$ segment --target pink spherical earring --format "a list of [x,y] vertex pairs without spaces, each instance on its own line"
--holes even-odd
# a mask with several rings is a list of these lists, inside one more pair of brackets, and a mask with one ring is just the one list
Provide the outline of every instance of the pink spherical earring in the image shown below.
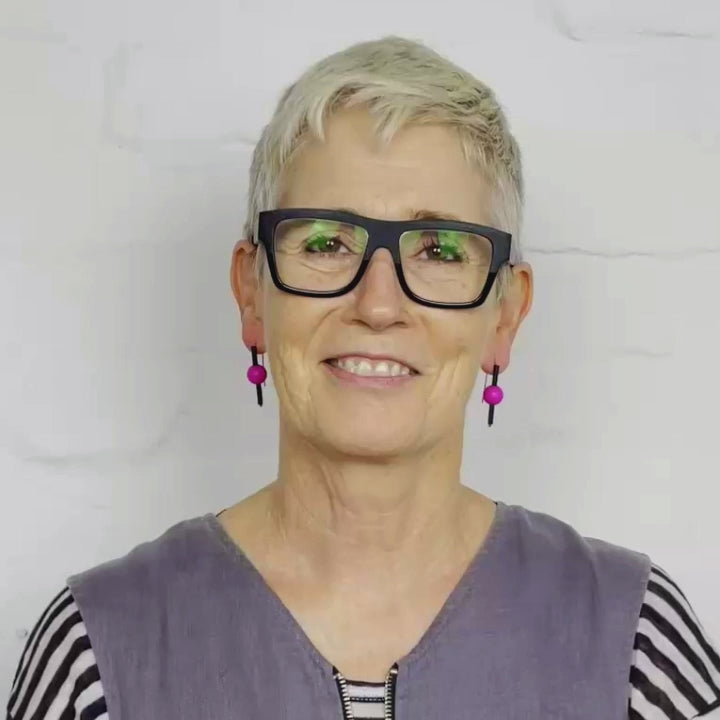
[[483,401],[489,405],[488,425],[493,426],[495,405],[499,404],[502,400],[504,396],[503,390],[498,385],[499,366],[494,364],[492,376],[492,384],[488,386],[487,383],[487,373],[485,379],[485,386],[483,392]]
[[258,406],[263,406],[263,398],[261,384],[265,383],[267,375],[267,372],[264,366],[264,360],[261,358],[262,365],[258,363],[258,355],[256,346],[251,346],[252,361],[252,365],[247,372],[247,379],[256,386]]

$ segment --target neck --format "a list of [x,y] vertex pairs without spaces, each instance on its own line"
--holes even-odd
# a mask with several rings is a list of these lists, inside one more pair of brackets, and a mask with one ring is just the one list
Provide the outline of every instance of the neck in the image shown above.
[[287,546],[302,554],[306,572],[338,580],[349,578],[360,584],[382,572],[395,578],[415,576],[447,565],[448,557],[469,559],[477,548],[478,532],[484,524],[478,514],[487,520],[495,509],[489,500],[463,486],[459,479],[462,451],[462,434],[458,433],[421,454],[382,460],[353,457],[328,457],[328,453],[281,431],[278,479],[268,488],[267,502],[277,536]]

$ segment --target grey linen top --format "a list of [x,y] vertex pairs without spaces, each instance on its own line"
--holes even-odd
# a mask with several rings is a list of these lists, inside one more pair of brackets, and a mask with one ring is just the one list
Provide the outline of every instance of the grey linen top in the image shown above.
[[[551,516],[498,502],[496,516],[485,542],[419,643],[393,667],[380,717],[403,720],[497,720],[525,718],[621,719],[707,717],[720,703],[720,662],[681,591],[643,554],[579,535],[573,528]],[[351,716],[358,703],[350,703],[331,664],[317,651],[292,615],[212,514],[182,522],[122,557],[69,578],[66,593],[37,625],[18,667],[8,708],[10,720],[109,717],[113,720],[254,719],[337,720]],[[640,648],[649,662],[636,662]],[[75,650],[60,653],[62,643]],[[637,689],[635,707],[629,700]],[[673,611],[662,613],[663,602]]]

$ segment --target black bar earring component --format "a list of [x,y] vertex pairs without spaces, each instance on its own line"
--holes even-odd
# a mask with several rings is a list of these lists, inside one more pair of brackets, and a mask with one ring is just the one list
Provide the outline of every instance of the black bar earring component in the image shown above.
[[258,355],[256,346],[252,346],[251,349],[252,361],[252,365],[248,370],[247,375],[247,379],[256,386],[257,400],[259,406],[263,406],[263,398],[261,385],[264,384],[267,376],[267,372],[264,366],[264,359],[260,359],[262,364],[258,364]]
[[498,385],[499,367],[496,363],[493,367],[492,380],[492,384],[488,386],[487,383],[487,374],[485,381],[486,385],[483,392],[483,401],[489,404],[488,425],[492,427],[494,420],[494,413],[495,405],[499,404],[502,401],[504,394],[502,390]]
[[[263,401],[262,388],[260,383],[256,384],[257,398],[258,405],[261,406],[263,405]],[[254,366],[259,365],[258,360],[257,348],[253,346],[251,351],[252,355],[252,362]]]
[[[488,425],[491,427],[494,421],[494,416],[495,406],[496,405],[492,404],[489,406]],[[491,386],[497,386],[499,372],[499,368],[496,364],[493,369],[492,382]]]

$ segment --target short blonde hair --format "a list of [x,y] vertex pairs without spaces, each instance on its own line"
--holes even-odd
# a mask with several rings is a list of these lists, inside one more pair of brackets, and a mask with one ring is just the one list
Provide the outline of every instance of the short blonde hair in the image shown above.
[[[469,73],[421,43],[397,36],[388,36],[377,40],[359,43],[317,61],[283,92],[270,122],[266,125],[254,150],[251,164],[247,214],[243,230],[245,238],[255,238],[259,211],[274,208],[281,194],[283,171],[311,134],[324,141],[324,122],[333,111],[359,105],[367,107],[374,121],[373,127],[381,143],[389,143],[395,133],[406,124],[443,124],[454,128],[458,134],[465,157],[483,170],[492,187],[492,224],[513,234],[511,264],[521,260],[519,237],[522,223],[523,185],[520,150],[510,131],[507,120],[492,90]],[[507,279],[507,269],[503,269],[495,286],[499,298]],[[263,264],[260,251],[256,266],[259,270]]]

